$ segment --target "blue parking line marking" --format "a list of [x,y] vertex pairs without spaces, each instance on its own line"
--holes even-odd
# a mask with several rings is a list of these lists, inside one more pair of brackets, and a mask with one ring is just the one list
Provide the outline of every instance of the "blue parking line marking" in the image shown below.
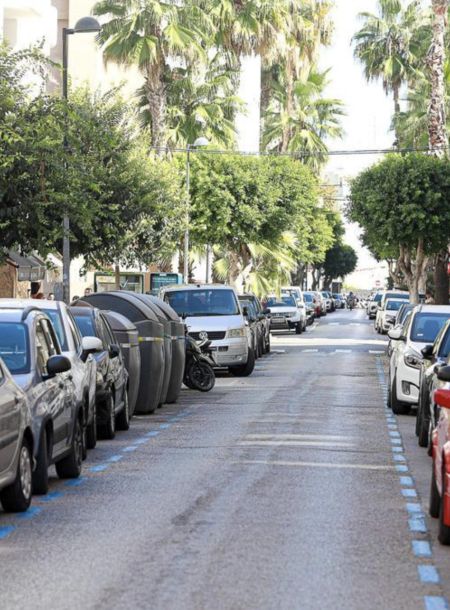
[[406,465],[396,465],[395,468],[397,472],[408,472],[408,466]]
[[51,492],[46,495],[41,497],[40,501],[46,502],[50,502],[56,499],[60,498],[64,496],[64,493],[59,491],[53,491],[55,492]]
[[107,459],[108,462],[114,463],[118,462],[123,459],[123,456],[121,455],[114,455]]
[[440,577],[438,572],[435,566],[429,565],[419,565],[418,568],[419,579],[424,583],[428,583],[437,584],[440,582]]
[[89,468],[89,471],[92,472],[101,472],[107,469],[108,468],[108,464],[101,464]]
[[401,439],[396,439],[398,438],[394,439],[392,439],[394,438],[390,439],[391,444],[394,445],[401,445],[402,443]]
[[449,607],[446,598],[439,596],[425,596],[424,598],[425,606],[425,610],[448,610]]
[[42,508],[34,506],[29,508],[26,512],[18,514],[16,517],[21,520],[30,520],[42,512]]
[[400,479],[400,484],[404,486],[412,486],[414,483],[412,477],[408,476],[401,476]]
[[402,489],[401,492],[404,497],[417,497],[417,493],[415,489]]
[[389,431],[389,435],[392,437],[398,438],[400,437],[400,433],[399,432]]
[[422,508],[420,504],[418,503],[407,503],[406,506],[408,512],[411,513],[422,513]]
[[0,540],[4,539],[6,538],[16,530],[16,527],[14,526],[2,526],[4,527],[0,527]]
[[426,533],[427,529],[424,518],[415,516],[417,517],[415,517],[408,519],[408,524],[410,531],[415,532]]
[[79,477],[78,479],[74,479],[70,480],[65,483],[65,486],[72,487],[78,487],[85,483],[87,481],[87,477]]
[[399,461],[403,462],[407,460],[406,459],[403,455],[397,454],[399,455],[394,454],[393,457],[394,461]]
[[134,446],[128,446],[121,450],[124,452],[133,452],[137,450],[138,448],[138,446],[132,445]]
[[431,557],[432,553],[430,543],[426,541],[417,540],[413,540],[412,545],[413,553],[418,557]]
[[164,424],[160,424],[159,428],[161,429],[165,429],[169,428],[171,424],[167,423],[162,423]]
[[397,424],[391,423],[388,422],[388,429],[393,430],[398,430],[398,428]]
[[158,431],[152,431],[148,433],[145,435],[149,438],[154,437],[160,434],[160,432]]
[[141,438],[134,441],[136,445],[140,445],[144,444],[148,442],[148,438],[144,438],[146,437],[142,438]]
[[403,448],[400,446],[393,446],[392,448],[392,452],[395,453],[401,453],[403,452]]

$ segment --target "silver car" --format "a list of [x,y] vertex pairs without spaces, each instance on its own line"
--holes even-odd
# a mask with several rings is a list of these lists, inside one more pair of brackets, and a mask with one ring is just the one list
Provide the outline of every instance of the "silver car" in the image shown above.
[[5,511],[14,512],[21,512],[27,510],[31,502],[32,490],[32,472],[33,436],[31,424],[31,414],[26,396],[13,379],[1,357],[0,360],[0,500]]

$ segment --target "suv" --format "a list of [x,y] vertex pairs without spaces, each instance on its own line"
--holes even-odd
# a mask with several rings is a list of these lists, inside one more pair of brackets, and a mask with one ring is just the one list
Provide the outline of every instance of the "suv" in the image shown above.
[[396,414],[408,414],[411,407],[417,404],[419,400],[420,373],[422,364],[422,356],[421,349],[427,345],[434,342],[439,332],[450,317],[450,306],[424,305],[418,305],[412,312],[402,329],[398,328],[389,331],[388,336],[397,342],[390,357],[388,397],[388,404]]
[[296,334],[301,334],[306,327],[306,315],[305,311],[298,308],[295,296],[291,294],[282,293],[280,299],[272,294],[264,299],[265,311],[270,317],[271,330],[294,330]]
[[[92,426],[92,432],[95,436],[96,427],[100,431],[103,438],[110,439],[115,437],[116,425],[119,430],[128,430],[130,418],[128,400],[128,374],[126,370],[122,353],[107,319],[104,313],[96,308],[88,306],[70,307],[70,310],[83,337],[96,336],[102,342],[102,350],[94,354],[97,366],[96,403],[96,409],[94,415],[96,426]],[[95,444],[96,438],[92,438],[90,445]]]
[[86,457],[86,448],[93,448],[96,443],[92,444],[95,406],[96,380],[96,361],[92,354],[103,349],[101,341],[96,337],[86,337],[82,338],[74,319],[67,305],[59,301],[37,300],[0,299],[0,307],[8,307],[12,309],[29,307],[41,309],[50,319],[60,344],[63,355],[70,359],[74,389],[76,396],[77,408],[80,408],[83,416],[82,420],[83,430],[83,457]]
[[61,478],[77,478],[81,472],[82,450],[82,413],[76,404],[75,389],[70,360],[63,355],[54,329],[49,318],[35,306],[11,309],[3,307],[3,302],[0,311],[0,356],[5,360],[14,379],[27,396],[31,411],[36,467],[33,473],[33,492],[45,495],[48,490],[48,466],[54,462],[57,473]]
[[249,348],[245,321],[240,308],[235,290],[229,286],[217,284],[180,285],[169,287],[164,287],[160,292],[161,297],[185,320],[190,336],[197,340],[210,339],[215,361],[219,367],[228,367],[231,373],[236,376],[248,376],[253,372],[255,360],[253,351]]
[[28,509],[31,502],[32,490],[32,477],[33,451],[34,443],[32,431],[32,421],[28,401],[25,394],[15,382],[4,363],[0,357],[0,420],[2,424],[0,428],[0,500],[5,511],[12,512],[22,512]]
[[281,292],[281,296],[288,295],[294,296],[296,303],[296,305],[300,313],[302,331],[306,330],[308,319],[307,310],[303,292],[299,287],[288,287],[286,288],[282,288]]

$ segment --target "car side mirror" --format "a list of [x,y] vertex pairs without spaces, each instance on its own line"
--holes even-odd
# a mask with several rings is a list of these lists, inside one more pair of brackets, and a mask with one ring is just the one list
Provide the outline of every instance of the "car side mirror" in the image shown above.
[[111,359],[113,359],[119,357],[121,353],[120,348],[117,344],[111,344],[109,350],[109,355]]
[[90,354],[99,352],[103,351],[103,345],[100,339],[96,337],[90,336],[86,336],[88,337],[83,337],[82,342],[82,360],[85,362]]
[[48,359],[46,368],[47,372],[46,378],[50,379],[61,373],[69,371],[72,367],[71,362],[66,356],[60,355],[54,355]]
[[450,366],[446,365],[446,366],[439,367],[437,374],[438,379],[445,382],[450,382]]
[[433,345],[429,344],[422,348],[421,352],[424,358],[428,359],[431,358],[433,351]]
[[244,317],[248,317],[249,313],[248,308],[247,306],[244,306],[242,310],[243,314]]
[[394,328],[388,331],[388,337],[393,340],[403,340],[402,329],[400,328]]

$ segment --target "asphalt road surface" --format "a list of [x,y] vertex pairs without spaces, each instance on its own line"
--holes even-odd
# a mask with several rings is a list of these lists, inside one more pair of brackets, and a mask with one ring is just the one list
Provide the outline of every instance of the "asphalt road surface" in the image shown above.
[[273,353],[259,361],[252,377],[243,380],[222,375],[209,395],[185,390],[178,404],[161,409],[153,416],[134,418],[130,431],[98,445],[86,460],[83,479],[65,483],[53,477],[49,496],[35,498],[32,509],[22,517],[0,513],[0,609],[52,609],[251,610],[359,610],[444,609],[450,581],[450,551],[436,543],[435,525],[426,517],[430,466],[426,452],[418,448],[413,432],[414,417],[395,418],[385,408],[385,340],[374,333],[362,310],[335,312],[300,336],[279,332],[273,339]]

